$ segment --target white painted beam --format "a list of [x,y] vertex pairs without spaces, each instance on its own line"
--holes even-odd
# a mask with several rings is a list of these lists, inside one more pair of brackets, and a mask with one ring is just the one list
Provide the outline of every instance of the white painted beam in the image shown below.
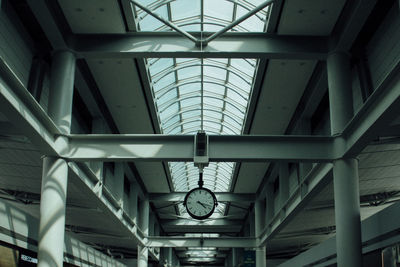
[[[235,193],[218,192],[214,192],[216,196],[218,202],[254,202],[256,196],[255,194]],[[187,193],[185,192],[176,192],[172,193],[150,193],[149,196],[149,200],[153,202],[179,202],[184,201],[184,199]]]
[[183,58],[257,58],[284,59],[317,59],[321,60],[325,59],[328,52],[328,39],[324,37],[302,36],[288,36],[260,33],[262,34],[248,33],[228,33],[212,41],[205,47],[199,48],[190,40],[175,33],[136,33],[132,34],[106,34],[74,35],[69,38],[69,48],[76,52],[77,56],[83,58],[128,58],[165,57],[172,58],[176,57]]
[[[334,138],[325,136],[266,136],[244,135],[240,136],[226,135],[221,135],[217,136],[209,136],[209,160],[215,162],[227,161],[236,162],[250,161],[252,162],[285,160],[283,161],[329,162],[339,157],[342,152],[336,146]],[[93,160],[116,161],[193,161],[194,136],[182,135],[69,135],[69,152],[61,156],[73,161],[89,161]]]
[[234,247],[245,248],[253,248],[258,246],[258,242],[256,238],[237,237],[233,238],[224,237],[214,238],[205,238],[178,237],[164,236],[158,237],[149,237],[148,239],[147,246],[152,247],[202,247],[207,248],[207,247],[230,248]]

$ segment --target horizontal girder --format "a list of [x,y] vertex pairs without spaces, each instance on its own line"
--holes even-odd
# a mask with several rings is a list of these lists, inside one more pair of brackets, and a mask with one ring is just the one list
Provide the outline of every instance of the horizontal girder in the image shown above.
[[[215,192],[216,197],[218,202],[254,202],[256,198],[256,194],[235,193],[219,192]],[[172,193],[150,193],[149,196],[149,201],[156,202],[183,202],[185,197],[187,193],[185,192],[174,192]]]
[[226,237],[217,237],[213,238],[207,237],[200,238],[194,237],[184,237],[161,236],[157,237],[148,237],[147,247],[201,247],[233,248],[253,248],[258,247],[258,240],[253,237],[234,237],[230,238]]
[[85,58],[144,58],[149,57],[153,58],[157,57],[180,58],[258,58],[281,59],[315,59],[324,60],[328,52],[328,40],[326,37],[304,36],[290,36],[260,33],[261,34],[247,33],[237,33],[225,34],[214,40],[204,47],[198,47],[190,40],[182,36],[175,33],[155,33],[110,34],[73,35],[69,38],[68,47],[74,51],[78,57]]
[[[108,161],[183,161],[188,162],[193,161],[194,151],[194,136],[184,135],[106,135],[69,135],[69,152],[60,156],[73,161],[89,161],[93,160]],[[224,135],[217,136],[209,136],[209,160],[215,162],[239,162],[248,161],[253,162],[286,160],[284,161],[328,162],[337,158],[338,149],[335,149],[335,139],[327,136],[266,136],[244,135],[240,136]]]

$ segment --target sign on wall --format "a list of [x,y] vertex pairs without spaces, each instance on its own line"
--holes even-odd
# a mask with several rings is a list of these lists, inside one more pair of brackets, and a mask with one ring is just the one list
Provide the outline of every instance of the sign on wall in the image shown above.
[[256,265],[256,258],[255,251],[253,250],[246,250],[243,255],[244,259],[243,261],[244,265],[242,266],[247,267],[255,267]]

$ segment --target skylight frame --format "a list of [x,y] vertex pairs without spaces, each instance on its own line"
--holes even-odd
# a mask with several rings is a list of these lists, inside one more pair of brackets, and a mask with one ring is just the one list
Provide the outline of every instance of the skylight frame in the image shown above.
[[[208,134],[242,134],[244,121],[248,106],[257,65],[257,61],[250,59],[235,59],[234,63],[232,59],[205,59],[180,59],[164,60],[165,64],[159,62],[158,66],[154,65],[161,59],[148,59],[149,73],[154,73],[150,78],[153,90],[153,95],[160,121],[161,133],[166,134],[194,134],[201,129],[200,118],[204,128]],[[223,163],[211,163],[204,171],[204,186],[214,191],[221,192],[226,192],[230,190],[231,186],[233,171],[235,164]],[[174,190],[186,192],[197,186],[198,176],[198,170],[192,164],[184,163],[168,163],[171,173]],[[219,68],[224,76],[217,78],[205,74],[214,71]],[[179,78],[184,74],[179,71],[189,69],[193,71],[193,76],[188,75],[183,79]],[[223,216],[225,205],[221,204],[215,211]],[[181,213],[185,213],[184,207],[180,205],[179,209]],[[151,71],[153,66],[157,67],[157,71]],[[246,66],[253,71],[244,70]]]
[[[238,10],[242,9],[246,12],[249,12],[257,7],[257,5],[263,2],[263,0],[255,0],[251,1],[241,0],[224,0],[219,2],[232,3],[233,9],[231,20],[223,19],[210,15],[204,12],[204,7],[206,0],[191,0],[190,3],[200,3],[199,15],[194,15],[178,19],[174,19],[173,10],[172,12],[171,4],[178,2],[180,0],[165,0],[161,1],[135,0],[139,3],[146,6],[149,10],[185,30],[185,27],[196,25],[200,26],[198,30],[192,32],[204,31],[207,32],[204,26],[213,25],[222,28],[232,22],[240,16]],[[150,23],[143,23],[147,19],[156,21],[155,17],[150,19],[151,15],[138,8],[135,7],[135,16],[138,23],[138,29],[141,31],[173,31],[170,26],[168,26],[157,21],[158,27],[154,27],[150,29],[147,28]],[[240,25],[237,25],[228,31],[235,32],[265,32],[271,7],[268,6],[263,9],[252,16],[262,22],[263,27],[256,31],[248,29]],[[165,6],[167,10],[167,16],[157,11],[161,8]],[[213,4],[219,1],[213,0]],[[193,22],[187,22],[191,20]]]
[[[145,60],[147,67],[158,118],[162,134],[196,134],[197,130],[204,129],[209,134],[230,134],[235,135],[242,134],[258,63],[257,59],[214,59],[202,58],[182,59],[178,58],[166,59],[149,59]],[[203,32],[208,23],[213,23],[222,29],[243,15],[238,11],[244,12],[251,11],[262,2],[265,7],[265,0],[256,0],[252,3],[244,0],[223,0],[233,5],[231,19],[226,16],[223,20],[204,12],[204,4],[206,0],[199,0],[195,3],[200,3],[199,14],[192,12],[189,17],[176,16],[171,9],[172,4],[182,0],[172,0],[156,1],[141,0],[137,2],[152,2],[146,8],[155,12],[163,7],[163,18],[180,27],[199,24],[199,31]],[[204,175],[205,187],[218,192],[230,191],[235,163],[222,163],[210,163],[209,167],[205,168]],[[186,192],[197,186],[198,176],[198,170],[190,163],[168,163],[171,173],[173,190]],[[260,11],[253,16],[262,23],[255,28],[266,30],[270,5],[261,10],[261,5],[256,9]],[[150,16],[135,6],[139,31],[143,19]],[[230,31],[251,31],[243,26],[245,21],[233,27]],[[167,31],[171,30],[170,26],[157,23],[161,27],[155,27],[151,31]],[[223,216],[225,211],[225,204],[223,203],[215,210],[218,215]],[[179,211],[185,215],[186,211],[183,206],[179,205]],[[180,19],[172,20],[173,16]]]

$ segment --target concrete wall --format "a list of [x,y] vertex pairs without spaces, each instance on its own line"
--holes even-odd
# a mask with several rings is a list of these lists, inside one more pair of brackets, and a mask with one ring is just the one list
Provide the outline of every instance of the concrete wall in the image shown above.
[[24,30],[22,26],[16,18],[15,12],[13,10],[9,5],[8,1],[0,1],[0,56],[9,66],[22,83],[26,86],[28,85],[29,75],[33,56],[33,52],[31,49],[32,42],[30,40],[28,34]]

